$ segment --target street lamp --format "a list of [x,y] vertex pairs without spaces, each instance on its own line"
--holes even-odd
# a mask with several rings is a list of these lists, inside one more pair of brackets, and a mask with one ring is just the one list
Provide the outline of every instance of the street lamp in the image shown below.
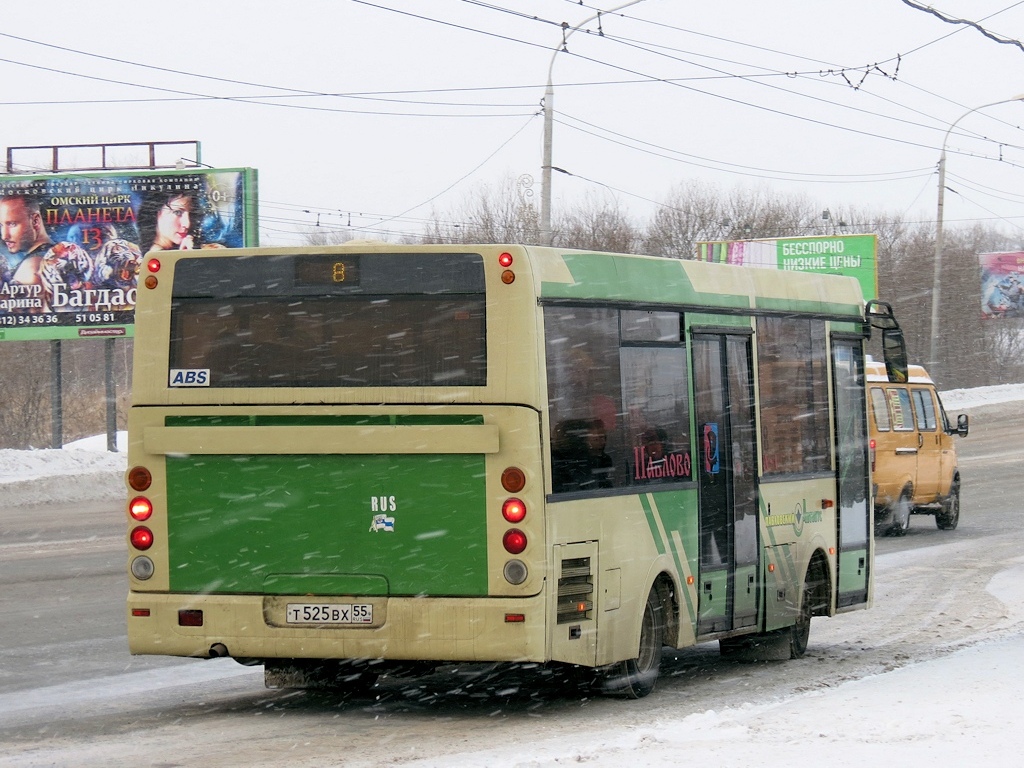
[[565,44],[571,34],[600,16],[615,12],[644,0],[631,0],[613,8],[599,12],[571,28],[563,22],[563,37],[562,46],[556,49],[550,61],[544,100],[544,125],[541,206],[541,244],[547,246],[552,245],[551,210],[551,180],[552,168],[553,100],[554,95],[552,80],[553,67],[558,53],[566,49]]
[[993,106],[1024,100],[1024,93],[1010,98],[982,105],[967,111],[951,124],[944,135],[938,167],[938,195],[933,282],[930,328],[931,334],[929,356],[929,369],[934,380],[937,375],[938,365],[938,341],[941,270],[943,243],[943,221],[946,155],[946,144],[953,129],[961,120],[978,111]]

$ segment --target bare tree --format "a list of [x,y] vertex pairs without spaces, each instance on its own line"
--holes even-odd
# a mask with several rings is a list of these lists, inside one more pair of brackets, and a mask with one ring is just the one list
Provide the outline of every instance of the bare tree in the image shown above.
[[458,210],[447,215],[442,220],[436,216],[423,235],[423,243],[516,243],[535,244],[539,242],[539,215],[531,199],[523,194],[514,179],[508,178],[495,193],[487,188],[481,188]]
[[655,255],[681,259],[693,258],[696,242],[725,239],[729,224],[721,196],[715,187],[699,182],[675,185],[670,192],[664,204],[657,209],[648,227],[644,246],[645,252]]
[[630,219],[629,215],[621,206],[605,201],[598,201],[588,196],[582,206],[571,209],[559,217],[558,221],[554,227],[557,233],[554,244],[561,247],[627,253],[637,252],[642,246],[642,235],[640,230]]

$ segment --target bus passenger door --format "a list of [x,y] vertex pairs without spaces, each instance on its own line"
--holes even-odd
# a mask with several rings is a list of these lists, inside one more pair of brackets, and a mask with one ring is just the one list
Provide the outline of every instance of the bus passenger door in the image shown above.
[[700,560],[698,634],[719,632],[755,625],[757,620],[759,587],[755,428],[754,423],[750,343],[750,335],[726,332],[716,333],[697,332],[693,338],[693,366],[695,386],[695,411],[698,449],[694,465],[699,484]]
[[869,499],[868,444],[862,344],[859,340],[846,340],[835,338],[833,342],[833,368],[838,478],[838,576],[837,607],[865,604],[868,599],[869,569]]

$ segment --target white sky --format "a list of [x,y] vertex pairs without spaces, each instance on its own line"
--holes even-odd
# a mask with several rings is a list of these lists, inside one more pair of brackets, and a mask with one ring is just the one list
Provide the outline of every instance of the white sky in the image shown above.
[[[483,185],[492,190],[528,174],[539,204],[543,124],[539,109],[551,59],[556,94],[553,165],[574,175],[554,174],[554,212],[576,202],[616,200],[644,220],[674,185],[699,180],[725,192],[741,186],[800,196],[833,211],[856,208],[934,222],[937,185],[935,168],[946,129],[961,120],[950,137],[945,222],[994,222],[1010,233],[1024,232],[1024,192],[1018,188],[1024,166],[1024,103],[995,105],[960,119],[968,110],[1024,94],[1024,46],[996,43],[970,27],[950,25],[899,0],[722,0],[716,3],[647,0],[601,18],[569,36],[568,51],[552,56],[562,37],[561,21],[575,28],[595,13],[592,0],[310,0],[300,3],[259,0],[156,3],[50,0],[44,6],[7,2],[0,31],[1,143],[8,147],[105,142],[200,140],[203,162],[219,167],[255,166],[260,172],[262,244],[294,244],[307,226],[351,227],[364,236],[420,230],[423,219],[453,213]],[[1024,41],[1024,4],[1018,0],[943,0],[936,6],[950,16],[974,20],[999,37]]]

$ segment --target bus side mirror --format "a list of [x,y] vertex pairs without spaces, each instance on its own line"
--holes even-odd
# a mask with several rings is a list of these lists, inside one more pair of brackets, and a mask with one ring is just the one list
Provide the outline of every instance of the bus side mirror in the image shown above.
[[908,381],[908,360],[905,341],[902,329],[897,327],[882,329],[882,336],[883,357],[889,382],[904,383]]
[[873,298],[866,303],[865,312],[868,327],[882,330],[882,351],[888,381],[898,383],[905,383],[909,380],[908,367],[908,360],[905,340],[902,330],[895,318],[891,305],[887,303]]
[[957,426],[956,433],[961,437],[967,437],[969,430],[969,418],[967,414],[959,414],[957,420]]

